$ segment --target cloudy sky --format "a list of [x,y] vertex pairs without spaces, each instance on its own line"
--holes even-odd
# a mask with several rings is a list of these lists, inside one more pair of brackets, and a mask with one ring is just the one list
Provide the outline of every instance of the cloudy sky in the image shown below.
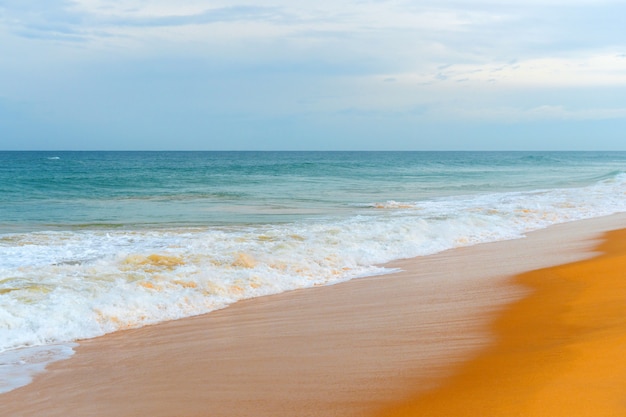
[[229,0],[0,0],[0,149],[242,149],[367,149],[371,150],[526,149],[626,149],[626,1],[596,0],[350,0]]

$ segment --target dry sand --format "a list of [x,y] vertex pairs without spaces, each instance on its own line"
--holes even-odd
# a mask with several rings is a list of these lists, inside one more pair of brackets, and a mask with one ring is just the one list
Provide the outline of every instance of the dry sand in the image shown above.
[[[482,377],[480,363],[488,356],[498,355],[500,346],[524,342],[515,337],[535,325],[516,321],[533,311],[533,302],[507,322],[512,311],[545,291],[548,303],[558,307],[537,313],[540,321],[574,307],[562,307],[560,280],[551,287],[539,285],[541,278],[511,277],[528,271],[591,258],[598,247],[601,232],[626,227],[626,215],[620,215],[555,226],[529,235],[526,239],[479,245],[394,263],[405,271],[390,275],[365,278],[327,287],[318,287],[240,302],[223,310],[206,315],[118,333],[82,342],[71,359],[53,364],[30,385],[0,396],[0,416],[44,416],[84,417],[93,416],[234,417],[428,415],[422,412],[427,405],[447,416],[458,415],[436,407],[437,398],[461,404],[458,393]],[[545,386],[541,393],[551,398],[586,389],[586,361],[598,353],[584,343],[600,344],[606,358],[601,365],[608,369],[623,349],[624,337],[612,329],[605,339],[576,339],[580,345],[563,347],[536,357],[529,346],[516,359],[523,369],[524,357],[537,368],[543,363],[561,364],[577,378],[574,385],[544,384],[547,374],[527,372],[524,387]],[[491,403],[478,404],[472,415],[524,415],[539,397],[530,391],[525,402],[512,403],[505,414],[488,414]],[[565,320],[562,328],[604,333],[601,316],[582,325]],[[558,345],[563,330],[557,325],[540,330]],[[594,380],[601,386],[624,387],[623,380],[604,379],[601,374]],[[466,398],[488,398],[490,383]],[[520,370],[501,366],[510,381],[517,379],[513,373]],[[600,297],[607,292],[595,285],[587,291]],[[575,274],[594,276],[596,270],[581,268]],[[576,367],[565,359],[581,351]],[[618,343],[619,348],[605,346],[604,342]],[[583,306],[593,297],[580,299]],[[573,300],[564,289],[567,303]],[[559,415],[551,411],[536,415]],[[538,410],[548,410],[537,401]],[[500,384],[497,374],[491,381]],[[558,410],[559,402],[550,402]],[[603,391],[598,389],[598,403]]]

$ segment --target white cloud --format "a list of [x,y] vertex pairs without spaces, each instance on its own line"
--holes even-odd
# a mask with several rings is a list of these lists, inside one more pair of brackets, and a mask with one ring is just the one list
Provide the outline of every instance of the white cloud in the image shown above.
[[626,119],[626,107],[622,108],[604,108],[570,109],[563,105],[543,105],[531,108],[502,107],[502,106],[489,108],[485,107],[481,108],[473,108],[469,107],[457,108],[452,107],[433,110],[428,116],[432,120],[458,120],[475,122],[504,123],[520,123],[540,121],[586,121],[620,119]]
[[626,86],[626,57],[620,52],[602,53],[593,52],[587,55],[563,57],[528,59],[520,61],[504,62],[494,62],[478,64],[461,64],[437,66],[431,64],[430,68],[417,72],[382,74],[379,78],[385,79],[392,78],[408,86],[431,85],[439,85],[441,89],[450,88],[460,88],[458,83],[462,82],[485,89],[499,88],[550,87],[548,88],[599,86]]
[[342,50],[343,54],[368,58],[397,71],[410,71],[433,64],[482,64],[495,60],[547,58],[553,50],[559,51],[603,47],[610,41],[620,43],[620,31],[599,35],[586,29],[588,14],[601,10],[610,15],[619,15],[620,8],[612,9],[612,2],[564,1],[510,1],[506,2],[484,1],[425,0],[418,2],[403,0],[373,1],[316,1],[260,0],[244,3],[222,0],[209,1],[203,0],[153,0],[149,2],[138,0],[0,0],[0,22],[20,36],[43,39],[89,41],[92,47],[105,44],[107,48],[131,48],[156,51],[161,54],[191,48],[201,55],[212,52],[205,46],[243,42],[242,54],[259,48],[258,41],[271,41],[280,45],[282,49],[266,50],[266,54],[288,57],[293,49],[307,48],[314,42],[323,47],[332,57],[333,50]]

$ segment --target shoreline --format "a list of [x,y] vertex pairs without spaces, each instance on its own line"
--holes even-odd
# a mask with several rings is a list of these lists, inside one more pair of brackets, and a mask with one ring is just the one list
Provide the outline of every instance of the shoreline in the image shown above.
[[562,224],[528,234],[528,238],[476,245],[389,264],[404,270],[394,274],[362,278],[330,286],[311,288],[247,300],[208,314],[81,341],[73,358],[53,364],[29,385],[1,395],[0,412],[15,416],[233,416],[371,416],[414,398],[419,393],[435,390],[495,341],[489,327],[496,313],[528,295],[529,290],[509,277],[525,272],[591,258],[601,233],[626,226],[626,214],[612,216]]

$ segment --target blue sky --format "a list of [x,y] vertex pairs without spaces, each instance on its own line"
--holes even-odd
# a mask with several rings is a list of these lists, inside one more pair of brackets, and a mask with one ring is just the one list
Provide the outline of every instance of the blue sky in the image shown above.
[[339,1],[257,0],[253,2],[190,0],[0,0],[0,149],[186,149],[197,150],[290,149],[444,150],[453,149],[517,149],[626,150],[626,53],[626,1],[592,0],[509,0]]

